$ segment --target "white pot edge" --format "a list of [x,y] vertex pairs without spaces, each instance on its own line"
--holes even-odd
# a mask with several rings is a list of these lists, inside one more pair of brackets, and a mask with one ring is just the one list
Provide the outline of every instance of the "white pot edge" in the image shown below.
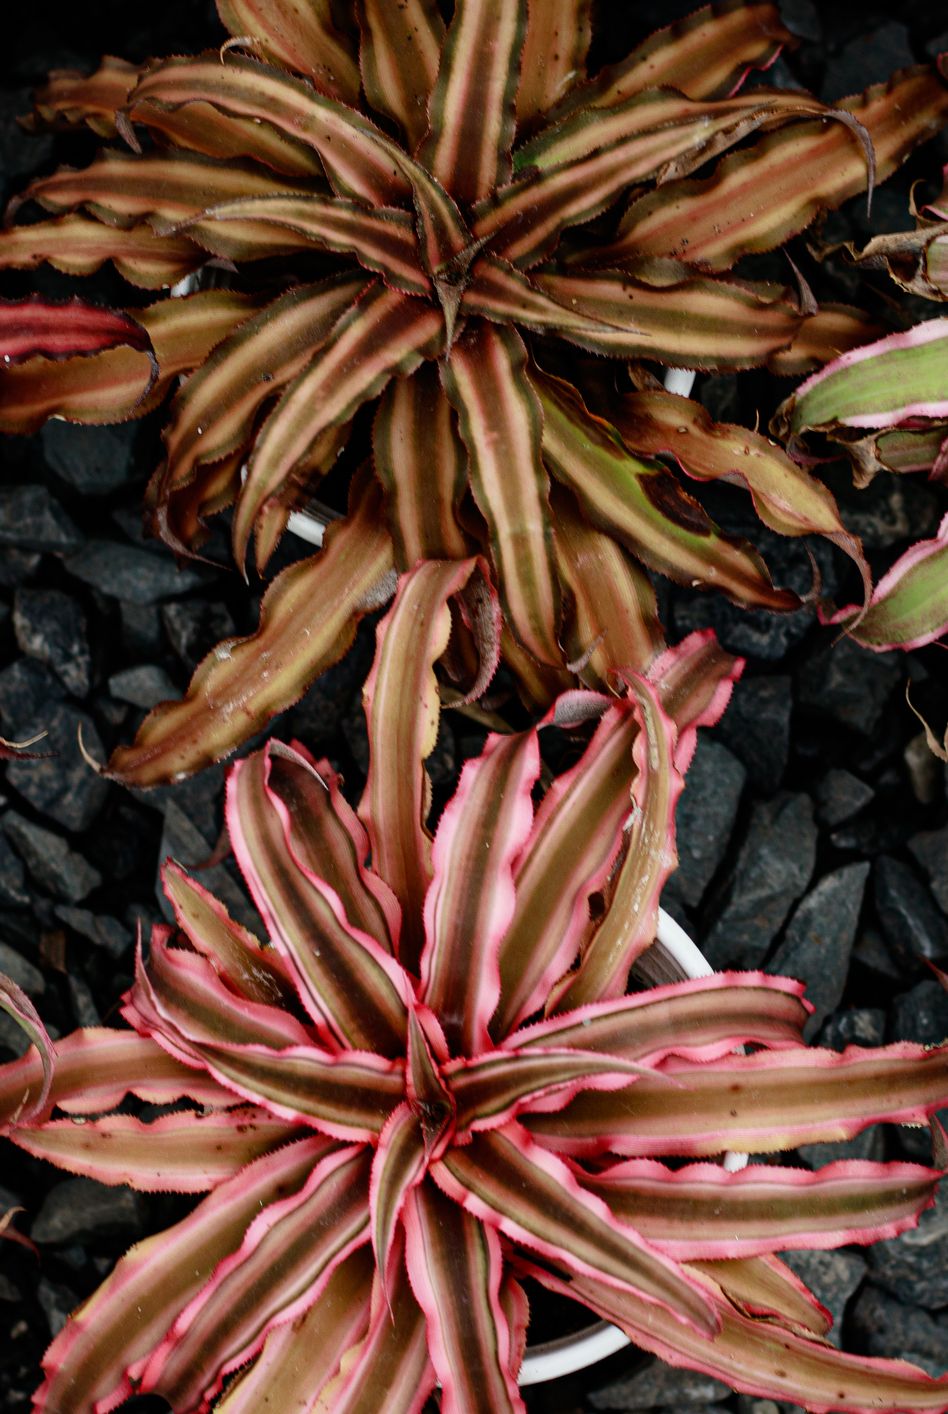
[[[520,1386],[536,1384],[565,1376],[586,1368],[629,1345],[631,1341],[620,1329],[606,1322],[600,1322],[583,1331],[527,1349],[519,1376]],[[692,940],[669,914],[659,908],[656,940],[690,978],[711,975],[714,970]],[[728,1152],[724,1157],[724,1167],[732,1172],[744,1168],[749,1160],[746,1153]]]

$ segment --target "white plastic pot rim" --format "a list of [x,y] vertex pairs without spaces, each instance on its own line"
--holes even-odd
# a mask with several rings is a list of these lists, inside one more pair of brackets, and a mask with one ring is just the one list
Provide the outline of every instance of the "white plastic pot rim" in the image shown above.
[[[627,1346],[632,1342],[620,1329],[606,1322],[599,1322],[579,1332],[527,1349],[519,1377],[520,1386],[544,1382],[578,1372]],[[659,908],[655,947],[660,948],[685,976],[690,978],[711,975],[713,970],[705,957],[676,921],[663,910]],[[729,1172],[744,1168],[749,1160],[746,1153],[730,1152],[724,1155],[723,1165]]]

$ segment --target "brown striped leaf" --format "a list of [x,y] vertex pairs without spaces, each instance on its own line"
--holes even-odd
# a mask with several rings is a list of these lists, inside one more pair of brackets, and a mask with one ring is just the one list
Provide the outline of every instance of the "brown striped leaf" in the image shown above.
[[[615,242],[598,253],[607,262],[663,257],[681,259],[707,270],[725,270],[744,254],[772,249],[807,227],[822,210],[833,209],[867,187],[866,155],[857,136],[841,123],[800,122],[768,136],[760,142],[723,160],[711,178],[670,183],[662,191],[640,198],[629,207]],[[876,181],[885,180],[920,142],[936,133],[948,115],[948,89],[926,68],[906,69],[889,81],[837,105],[861,124],[873,145]]]
[[544,117],[582,80],[592,35],[590,0],[529,0],[527,26],[521,51],[519,87],[517,91],[516,114],[518,126]]
[[433,879],[424,904],[426,945],[421,960],[422,999],[436,1013],[454,1054],[472,1055],[488,1046],[488,1024],[500,997],[499,950],[515,909],[514,867],[532,832],[534,821],[531,794],[541,767],[536,732],[505,736],[491,735],[478,758],[466,763],[454,795],[442,815],[432,848]]
[[440,311],[427,302],[387,289],[379,282],[369,285],[354,307],[340,318],[313,359],[286,388],[256,439],[247,476],[234,518],[232,538],[237,565],[243,565],[248,541],[259,512],[271,496],[278,493],[295,466],[324,431],[348,421],[361,404],[378,395],[394,376],[411,373],[424,358],[434,356],[443,338],[444,325]]
[[427,1165],[428,1146],[421,1122],[413,1104],[406,1100],[391,1113],[382,1131],[373,1157],[369,1189],[372,1245],[377,1273],[388,1282],[391,1256],[406,1205],[414,1188],[423,1181]]
[[151,289],[171,285],[206,261],[206,254],[184,236],[157,236],[149,227],[117,228],[74,213],[53,220],[0,229],[0,267],[31,270],[46,262],[65,273],[75,275],[91,274],[107,261],[111,261],[122,276],[137,286]]
[[859,570],[867,599],[871,589],[871,579],[860,541],[845,528],[830,490],[790,459],[774,441],[733,424],[716,423],[697,401],[658,391],[627,394],[614,410],[618,429],[629,449],[644,456],[669,456],[684,473],[699,480],[723,480],[742,485],[750,492],[759,518],[771,529],[784,536],[820,534],[849,555]]
[[591,1154],[607,1148],[614,1153],[714,1155],[729,1147],[759,1153],[779,1152],[804,1143],[841,1141],[861,1132],[867,1125],[882,1121],[921,1122],[944,1101],[948,1079],[948,1048],[926,1048],[903,1043],[869,1052],[854,1046],[841,1053],[817,1050],[757,1054],[721,1060],[697,1069],[685,1061],[669,1059],[664,1067],[681,1085],[674,1089],[644,1079],[634,1086],[634,1106],[624,1106],[611,1094],[583,1094],[558,1116],[530,1116],[529,1128],[548,1137],[561,1152]]
[[33,116],[20,122],[30,130],[35,131],[44,127],[67,128],[85,125],[101,137],[116,136],[115,115],[124,105],[141,72],[140,67],[118,57],[109,55],[103,58],[98,68],[88,75],[74,69],[59,69],[51,71],[46,81],[33,94]]
[[163,108],[152,103],[135,101],[129,103],[118,119],[122,134],[135,151],[139,145],[132,123],[146,126],[150,135],[157,138],[159,145],[187,149],[227,161],[249,158],[276,172],[325,186],[324,168],[321,159],[311,146],[276,128],[264,119],[233,116],[199,100],[177,109]]
[[611,425],[589,413],[575,389],[561,381],[533,374],[543,410],[543,454],[555,475],[575,493],[587,518],[618,539],[650,568],[685,583],[716,587],[741,604],[779,609],[795,608],[799,600],[790,591],[775,589],[755,551],[725,537],[697,504],[657,462],[638,459],[628,451]]
[[564,488],[555,487],[551,499],[556,527],[556,550],[560,579],[569,599],[563,638],[565,652],[584,682],[603,691],[614,690],[616,670],[643,671],[664,645],[655,592],[647,576],[611,537],[589,525],[576,511],[575,501]]
[[472,558],[461,562],[426,561],[401,578],[393,607],[377,629],[377,653],[363,691],[370,746],[370,763],[359,813],[370,839],[374,871],[391,887],[402,908],[403,926],[399,950],[400,961],[410,971],[416,971],[423,944],[421,925],[424,898],[432,876],[431,841],[425,825],[430,805],[430,783],[423,764],[436,743],[440,708],[434,665],[447,646],[452,624],[448,602],[471,578],[476,562]]
[[437,79],[445,27],[434,0],[407,0],[395,6],[385,0],[362,0],[359,15],[362,36],[360,64],[366,96],[374,109],[402,126],[412,151],[426,133],[428,100]]
[[510,624],[525,648],[541,663],[556,665],[562,660],[557,641],[559,603],[552,552],[548,505],[548,479],[540,457],[542,415],[540,404],[526,370],[526,350],[517,331],[477,321],[453,347],[442,368],[446,392],[458,413],[461,433],[468,450],[472,491],[490,530],[492,554],[501,595]]
[[547,1113],[563,1107],[577,1094],[586,1089],[623,1089],[640,1074],[653,1074],[655,1069],[610,1055],[603,1055],[577,1048],[535,1048],[522,1052],[512,1043],[504,1050],[495,1050],[483,1056],[447,1063],[444,1074],[457,1108],[457,1133],[465,1139],[470,1132],[490,1131],[506,1125],[521,1112],[538,1108]]
[[309,683],[349,649],[360,617],[379,604],[379,586],[392,569],[392,546],[381,519],[378,495],[354,489],[357,506],[349,518],[328,528],[325,547],[317,555],[289,566],[271,585],[261,604],[259,629],[251,636],[222,643],[200,663],[182,702],[162,704],[148,715],[132,745],[117,747],[110,760],[109,773],[127,783],[145,786],[193,772],[236,749],[277,713],[297,700]]
[[753,1165],[733,1174],[714,1164],[694,1164],[675,1171],[651,1159],[633,1159],[592,1176],[581,1175],[586,1188],[602,1197],[617,1218],[628,1223],[668,1254],[682,1260],[760,1255],[787,1248],[823,1249],[889,1239],[916,1225],[920,1214],[933,1203],[940,1173],[920,1165],[852,1160],[827,1164],[818,1171]]
[[709,1276],[740,1312],[753,1317],[776,1317],[784,1324],[803,1333],[825,1336],[832,1326],[832,1317],[789,1266],[779,1258],[769,1255],[688,1263],[690,1267]]
[[697,276],[680,277],[680,273],[668,283],[656,284],[617,272],[576,270],[559,273],[536,272],[534,283],[558,303],[598,321],[599,327],[575,331],[565,325],[562,336],[592,351],[616,357],[642,357],[688,368],[745,368],[771,362],[792,348],[805,322],[787,292],[775,286]]
[[248,197],[232,202],[209,206],[197,216],[166,228],[157,226],[159,233],[174,234],[191,231],[204,234],[209,226],[229,222],[271,225],[296,233],[316,245],[351,254],[368,270],[382,274],[388,284],[411,293],[425,294],[430,292],[430,285],[420,265],[411,217],[395,208],[379,207],[369,211],[361,204],[338,198],[312,194],[305,197],[291,196]]
[[[227,820],[231,843],[242,872],[273,943],[283,957],[303,1004],[316,1022],[327,1029],[338,1046],[389,1056],[404,1053],[408,986],[390,952],[348,920],[338,894],[317,870],[320,851],[308,848],[308,831],[295,829],[288,801],[294,801],[294,776],[306,775],[311,769],[305,761],[267,748],[236,763],[228,777]],[[273,762],[279,764],[283,793],[271,785]]]
[[387,512],[400,570],[410,569],[419,559],[464,559],[470,552],[468,540],[459,522],[458,509],[467,484],[467,454],[456,429],[456,415],[441,386],[439,374],[433,363],[425,363],[409,377],[393,380],[380,399],[373,426],[373,458],[375,470],[385,490]]
[[768,368],[779,376],[798,376],[812,371],[849,350],[876,338],[884,332],[883,326],[864,311],[848,305],[823,303],[817,311],[803,319],[799,331],[789,346],[772,354],[768,360]]
[[401,169],[406,160],[403,151],[357,110],[315,91],[311,86],[282,70],[229,53],[222,64],[217,52],[191,58],[165,60],[150,67],[135,90],[131,99],[173,110],[200,101],[233,116],[264,121],[316,151],[336,192],[372,204],[396,204],[411,192]]
[[406,1261],[412,1289],[426,1319],[430,1358],[442,1387],[443,1414],[515,1414],[522,1409],[512,1359],[510,1332],[500,1300],[503,1260],[500,1238],[495,1230],[479,1222],[447,1198],[429,1181],[413,1191],[406,1207]]
[[347,102],[357,102],[360,84],[358,68],[347,42],[335,26],[330,0],[216,0],[220,21],[234,38],[240,40],[251,39],[264,54],[311,78],[319,89]]
[[162,497],[189,483],[199,462],[214,462],[237,450],[248,438],[260,406],[299,372],[341,315],[364,288],[364,276],[347,274],[314,284],[298,286],[249,319],[201,365],[174,398],[164,436],[168,469],[161,478]]
[[514,133],[515,107],[521,51],[527,20],[527,0],[458,0],[442,51],[438,77],[429,102],[429,132],[421,151],[422,162],[456,201],[472,203],[489,194],[509,174],[509,155]]

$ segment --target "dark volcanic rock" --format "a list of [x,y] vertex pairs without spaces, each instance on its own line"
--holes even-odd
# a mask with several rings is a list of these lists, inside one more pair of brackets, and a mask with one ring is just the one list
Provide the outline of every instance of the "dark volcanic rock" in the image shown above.
[[899,1237],[875,1244],[867,1254],[874,1281],[902,1301],[932,1309],[939,1309],[948,1306],[948,1194],[942,1184],[934,1206],[923,1213],[916,1228],[903,1233]]
[[783,792],[770,801],[756,804],[738,860],[728,902],[701,946],[715,968],[760,966],[794,902],[800,897],[811,877],[814,865],[817,833],[810,800],[806,795]]
[[676,812],[676,837],[679,860],[677,868],[669,881],[668,889],[692,908],[699,903],[725,854],[735,819],[746,774],[746,770],[725,746],[700,733],[694,757],[686,775],[685,784]]
[[730,1392],[727,1386],[707,1375],[692,1371],[670,1367],[656,1360],[651,1362],[628,1376],[619,1378],[588,1396],[588,1402],[593,1409],[605,1411],[649,1410],[658,1405],[668,1405],[675,1408],[691,1409],[696,1405],[713,1404],[728,1397]]
[[13,620],[17,642],[22,652],[53,669],[72,694],[84,698],[90,690],[92,665],[87,633],[86,617],[80,605],[68,595],[58,590],[19,588],[15,594]]
[[800,903],[792,916],[783,941],[768,965],[768,971],[797,978],[806,984],[806,996],[815,1008],[805,1025],[804,1038],[811,1040],[828,1014],[839,1004],[848,976],[850,954],[854,940],[869,867],[868,863],[855,863],[826,875]]
[[834,768],[825,775],[816,787],[815,798],[818,820],[827,826],[834,827],[848,820],[873,799],[874,793],[872,789],[849,772],[841,768]]
[[791,679],[786,676],[779,676],[741,679],[735,686],[729,706],[717,730],[719,736],[747,770],[749,783],[763,794],[772,794],[780,785],[787,765],[792,704]]
[[932,1045],[938,1045],[948,1042],[948,994],[938,981],[931,979],[922,981],[896,999],[891,1010],[893,1040],[907,1040]]
[[915,1306],[904,1303],[870,1282],[861,1290],[852,1306],[847,1323],[854,1347],[868,1355],[891,1359],[893,1354],[919,1365],[932,1375],[940,1375],[945,1369],[945,1352],[948,1347],[948,1317],[934,1317]]
[[235,635],[237,631],[233,618],[224,604],[197,599],[162,605],[161,618],[170,645],[185,666],[191,668],[222,640]]
[[827,1337],[838,1348],[841,1343],[841,1323],[847,1303],[861,1282],[867,1270],[866,1260],[857,1253],[842,1251],[797,1250],[781,1252],[781,1256],[831,1314],[834,1323]]
[[158,703],[179,696],[178,690],[164,669],[157,665],[145,664],[125,669],[110,677],[108,684],[111,694],[119,700],[144,709],[149,709]]
[[819,1046],[841,1051],[851,1044],[868,1047],[881,1045],[885,1042],[886,1022],[886,1012],[881,1008],[855,1008],[838,1012],[827,1020],[819,1036]]
[[38,485],[0,486],[0,546],[11,546],[23,551],[57,552],[67,554],[76,550],[83,544],[83,536],[66,512],[45,487]]
[[41,996],[45,991],[45,980],[39,969],[6,943],[0,941],[0,971],[10,978],[31,997]]
[[93,720],[83,711],[61,702],[51,706],[41,721],[27,729],[30,733],[43,729],[48,733],[41,747],[57,754],[42,759],[9,763],[7,770],[8,781],[38,810],[71,831],[83,831],[95,820],[109,791],[109,783],[97,774],[84,760],[79,748],[79,733],[81,729],[83,744],[94,760],[104,761],[106,754]]
[[188,592],[203,582],[204,576],[192,567],[178,568],[170,555],[166,558],[134,546],[107,540],[92,540],[66,561],[66,567],[72,575],[109,596],[143,605]]
[[53,420],[44,425],[40,435],[45,460],[51,469],[73,489],[85,495],[102,495],[114,491],[128,480],[130,475],[132,446],[139,427],[134,422],[112,426],[84,426]]
[[48,1193],[32,1226],[31,1237],[39,1244],[60,1244],[89,1239],[98,1235],[138,1235],[142,1221],[143,1207],[140,1195],[125,1187],[109,1187],[87,1178],[71,1178],[58,1183]]
[[937,962],[948,954],[948,923],[935,904],[924,884],[909,866],[889,856],[883,856],[875,862],[873,876],[875,905],[885,937],[895,956],[908,968],[917,970],[922,959]]
[[[11,848],[4,834],[0,833],[0,905],[20,908],[27,907],[30,901],[30,896],[25,884],[25,872],[23,864],[19,857]],[[0,830],[2,830],[2,817],[0,817]]]
[[928,876],[931,891],[943,912],[948,913],[948,825],[941,829],[922,832],[911,838],[908,843],[909,848]]
[[844,727],[853,728],[868,736],[874,731],[890,696],[901,676],[901,669],[893,655],[877,654],[857,646],[851,639],[843,638],[823,649],[803,665],[799,677],[799,697],[801,704],[834,720]]
[[0,721],[5,736],[25,738],[43,730],[45,716],[51,706],[66,696],[62,681],[44,665],[31,658],[25,657],[16,660],[0,672]]
[[127,951],[132,942],[132,933],[116,919],[107,915],[98,915],[89,910],[61,904],[55,910],[56,917],[81,937],[106,950],[112,957],[117,958]]
[[[169,800],[164,815],[164,827],[158,856],[159,868],[169,856],[187,868],[202,865],[211,853],[216,841],[207,839],[196,829],[192,820],[173,800]],[[200,871],[199,877],[201,884],[223,902],[232,916],[252,931],[259,931],[260,923],[245,893],[221,863]],[[159,905],[170,922],[174,914],[161,886],[160,875],[156,880],[155,892]]]
[[23,860],[30,874],[39,886],[56,897],[69,902],[78,902],[102,882],[102,876],[80,855],[70,848],[62,837],[27,820],[15,812],[10,811],[2,817],[2,825],[6,835]]
[[827,64],[821,95],[825,101],[833,101],[863,90],[870,84],[886,80],[899,68],[911,66],[915,61],[908,30],[904,24],[893,20],[860,35],[842,48]]

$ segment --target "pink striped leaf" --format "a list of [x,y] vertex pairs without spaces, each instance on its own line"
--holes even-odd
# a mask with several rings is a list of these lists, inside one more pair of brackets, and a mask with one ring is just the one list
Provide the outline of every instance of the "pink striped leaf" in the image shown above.
[[[146,354],[151,358],[154,380],[158,372],[151,341],[145,328],[125,312],[89,305],[76,298],[66,302],[52,302],[35,296],[16,301],[0,301],[0,370],[38,356],[48,360],[65,360],[92,355],[118,347],[126,347]],[[142,396],[151,388],[149,382]]]
[[325,760],[316,762],[298,742],[292,748],[272,740],[268,745],[268,793],[283,806],[292,855],[311,879],[324,881],[340,900],[348,924],[371,937],[386,953],[393,953],[399,936],[400,912],[393,894],[376,871],[367,864],[370,852],[368,834],[342,792],[342,779]]
[[895,648],[912,649],[940,640],[948,631],[948,514],[943,519],[934,538],[917,542],[897,560],[876,585],[865,612],[855,605],[842,608],[827,618],[826,622],[845,624],[850,635],[860,644],[879,653]]
[[362,0],[359,15],[361,33],[360,64],[366,96],[374,109],[399,124],[406,134],[410,151],[415,148],[426,132],[428,100],[437,79],[445,28],[435,0],[409,0],[394,6],[383,0]]
[[218,14],[222,23],[232,36],[239,40],[250,40],[266,55],[311,78],[319,89],[350,102],[357,101],[359,90],[359,72],[349,46],[334,24],[330,0],[216,0]]
[[443,1072],[457,1106],[456,1124],[459,1134],[499,1129],[522,1111],[540,1109],[547,1113],[563,1107],[577,1094],[586,1089],[624,1089],[639,1075],[654,1075],[654,1068],[610,1054],[599,1054],[576,1047],[548,1048],[535,1047],[526,1052],[510,1045],[505,1049],[449,1063]]
[[310,85],[274,67],[229,53],[223,64],[217,51],[193,58],[171,58],[151,66],[132,94],[132,102],[150,104],[172,110],[201,101],[232,116],[264,119],[280,131],[313,147],[337,193],[373,205],[398,205],[411,191],[403,172],[404,154],[375,124],[354,109],[314,90]]
[[38,1089],[30,1088],[28,1100],[24,1099],[20,1107],[9,1115],[10,1122],[22,1125],[44,1111],[49,1103],[55,1064],[54,1045],[36,1008],[22,988],[5,974],[0,973],[0,1010],[12,1018],[26,1036],[35,1052],[42,1074],[42,1082]]
[[411,377],[394,380],[381,396],[373,427],[373,458],[376,474],[384,486],[389,521],[401,571],[409,569],[420,559],[465,559],[470,553],[470,542],[459,521],[458,510],[467,485],[467,453],[456,429],[456,415],[441,386],[439,374],[433,363],[424,363]]
[[663,709],[674,722],[677,736],[674,759],[677,770],[684,775],[693,757],[699,727],[716,725],[728,704],[735,682],[740,678],[745,662],[723,650],[712,630],[696,630],[674,647],[658,655],[649,666],[645,675],[656,689]]
[[787,610],[798,605],[797,597],[789,591],[775,589],[761,560],[752,550],[723,536],[696,501],[683,492],[669,472],[656,463],[632,456],[611,424],[592,416],[573,387],[560,380],[534,373],[531,378],[540,398],[543,414],[543,456],[557,477],[575,493],[588,519],[617,538],[650,568],[683,583],[712,585],[741,604]]
[[636,335],[639,331],[630,328],[632,316],[627,304],[611,312],[618,321],[610,327],[592,314],[585,314],[568,305],[560,303],[524,273],[508,262],[485,253],[474,261],[469,281],[461,298],[461,313],[487,318],[500,324],[515,322],[541,332],[552,332],[596,349],[598,337],[609,352],[613,352],[612,339],[628,332]]
[[476,501],[489,526],[492,555],[508,621],[525,648],[541,663],[558,665],[561,657],[557,641],[559,602],[552,551],[548,503],[548,479],[541,457],[542,410],[526,368],[527,352],[517,330],[478,321],[456,342],[443,366],[446,393],[458,412],[461,434],[469,452],[471,486]]
[[289,805],[279,791],[271,788],[272,764],[277,761],[283,782],[292,777],[291,761],[267,748],[238,762],[229,775],[227,795],[227,823],[235,855],[275,947],[282,955],[307,1012],[340,1048],[372,1050],[383,1057],[403,1053],[409,986],[391,952],[350,922],[339,896],[301,851]]
[[469,582],[477,561],[470,559],[460,562],[428,561],[401,578],[392,610],[378,626],[376,657],[363,689],[370,747],[370,763],[359,813],[369,835],[374,869],[392,889],[403,910],[403,921],[399,955],[408,971],[416,970],[423,943],[421,924],[424,897],[432,876],[430,837],[425,824],[430,804],[430,783],[423,764],[436,744],[440,707],[434,664],[446,648],[452,625],[448,601]]
[[426,945],[421,960],[421,999],[436,1013],[454,1054],[475,1055],[488,1044],[488,1024],[500,997],[499,949],[515,910],[514,867],[533,829],[532,791],[541,769],[537,733],[527,732],[510,736],[490,735],[479,757],[466,763],[457,788],[441,818],[432,848],[433,878],[424,903]]
[[712,1335],[718,1322],[700,1284],[682,1267],[662,1255],[633,1229],[613,1219],[604,1202],[582,1188],[567,1165],[532,1141],[520,1126],[512,1123],[506,1129],[475,1135],[467,1146],[450,1149],[430,1173],[444,1192],[472,1216],[529,1249],[573,1271],[593,1275],[621,1290],[631,1290],[658,1308],[672,1313],[675,1323]]
[[239,1247],[219,1263],[212,1277],[182,1311],[141,1370],[141,1391],[162,1394],[174,1408],[190,1408],[218,1392],[225,1375],[259,1353],[271,1328],[304,1314],[316,1303],[336,1267],[366,1241],[368,1224],[367,1196],[368,1157],[363,1148],[345,1148],[319,1160],[298,1192],[272,1203],[251,1222]]
[[517,1414],[522,1408],[511,1358],[510,1333],[500,1301],[503,1257],[499,1235],[493,1228],[477,1221],[427,1181],[410,1193],[405,1212],[405,1252],[411,1288],[425,1317],[430,1358],[442,1386],[443,1414]]
[[[513,137],[521,46],[525,35],[527,0],[458,0],[442,51],[438,77],[429,101],[429,132],[420,152],[424,164],[452,196],[462,202],[474,202],[492,192],[509,171],[509,155]],[[477,64],[472,64],[471,55],[477,55]]]
[[280,955],[271,945],[263,949],[255,937],[231,918],[224,905],[189,875],[170,857],[161,868],[162,887],[173,909],[177,925],[186,935],[193,948],[208,959],[230,989],[254,1002],[274,1004],[286,1003],[293,994],[289,975]]
[[623,844],[624,856],[608,886],[606,914],[585,948],[575,972],[568,973],[550,993],[547,1011],[562,1011],[625,993],[630,966],[655,940],[660,892],[677,862],[673,814],[684,782],[675,764],[676,730],[652,685],[644,678],[629,675],[626,680],[642,726],[632,748],[637,771],[632,786],[633,809]]
[[587,929],[590,895],[604,885],[621,844],[623,825],[632,807],[632,784],[638,768],[632,750],[640,729],[636,715],[624,701],[608,708],[581,760],[552,783],[538,809],[533,831],[515,867],[515,909],[500,946],[500,1002],[491,1028],[498,1037],[508,1036],[521,1021],[542,1006],[554,981],[572,964]]
[[99,1027],[80,1030],[55,1043],[52,1083],[42,1107],[39,1102],[44,1093],[46,1081],[41,1057],[33,1049],[0,1070],[0,1123],[6,1125],[25,1115],[34,1122],[47,1116],[54,1105],[70,1115],[99,1114],[116,1106],[127,1093],[158,1105],[189,1098],[214,1108],[234,1104],[233,1094],[208,1077],[175,1060],[152,1039],[126,1031]]
[[[320,1388],[313,1387],[313,1408],[320,1413],[331,1410],[333,1414],[374,1414],[386,1407],[408,1414],[421,1414],[435,1386],[436,1378],[428,1354],[428,1334],[425,1318],[411,1289],[403,1255],[400,1249],[392,1261],[388,1285],[384,1291],[377,1272],[372,1292],[372,1305],[369,1326],[364,1338],[344,1355],[338,1375]],[[228,1414],[225,1404],[221,1414]]]
[[941,1172],[913,1164],[842,1161],[826,1165],[818,1171],[757,1165],[730,1174],[716,1164],[694,1164],[675,1171],[651,1159],[633,1159],[593,1175],[581,1174],[582,1183],[605,1200],[611,1211],[668,1254],[682,1260],[764,1254],[787,1248],[831,1249],[849,1243],[869,1243],[893,1237],[917,1224],[919,1215],[932,1204]]
[[[378,595],[392,567],[392,545],[379,514],[378,496],[369,488],[363,496],[354,491],[357,504],[348,519],[328,528],[325,546],[317,555],[289,566],[273,583],[261,603],[259,630],[248,638],[227,640],[202,660],[181,703],[164,703],[147,716],[133,744],[117,748],[110,759],[109,775],[128,784],[145,786],[198,770],[234,750],[279,711],[292,704],[318,675],[342,656],[352,643],[360,617],[385,600]],[[260,671],[261,660],[268,668],[265,676]]]
[[313,1136],[255,1160],[219,1186],[178,1224],[133,1246],[88,1301],[76,1312],[52,1343],[43,1361],[47,1379],[36,1395],[36,1410],[50,1414],[72,1405],[102,1414],[117,1407],[133,1389],[131,1374],[163,1338],[173,1321],[208,1281],[223,1258],[237,1250],[252,1219],[269,1204],[299,1190],[317,1162],[336,1147],[320,1136]]
[[378,394],[394,376],[410,374],[424,358],[434,355],[443,337],[443,320],[439,311],[429,303],[385,288],[380,281],[369,285],[354,307],[340,318],[318,354],[287,386],[256,439],[246,479],[234,519],[233,540],[235,559],[242,566],[249,537],[258,515],[269,498],[280,491],[292,471],[322,433],[349,420],[361,405]]
[[366,1052],[349,1051],[338,1057],[311,1046],[288,1047],[279,1052],[260,1045],[232,1045],[201,1043],[199,1050],[201,1061],[215,1078],[246,1100],[261,1105],[276,1116],[301,1123],[311,1123],[334,1138],[358,1142],[372,1142],[380,1134],[389,1115],[402,1099],[404,1088],[403,1067]]
[[613,1000],[592,1003],[519,1029],[501,1045],[527,1053],[535,1047],[571,1047],[656,1064],[670,1054],[698,1061],[713,1060],[730,1053],[736,1044],[752,1043],[774,1049],[786,1049],[800,1044],[803,1027],[812,1008],[803,996],[803,983],[763,973],[724,972],[655,987]]
[[772,1255],[689,1262],[689,1267],[709,1276],[739,1311],[753,1317],[776,1317],[784,1324],[803,1333],[825,1336],[832,1326],[832,1316],[803,1283],[799,1276],[781,1259]]
[[296,1413],[311,1408],[314,1394],[337,1374],[341,1361],[365,1335],[370,1316],[370,1296],[374,1266],[369,1249],[363,1245],[335,1267],[324,1289],[321,1301],[295,1321],[275,1326],[267,1336],[260,1354],[251,1367],[236,1378],[216,1406],[218,1414],[256,1414],[269,1403],[272,1408]]
[[382,1130],[372,1162],[369,1193],[372,1244],[376,1270],[388,1285],[388,1274],[397,1231],[409,1196],[423,1179],[426,1171],[428,1145],[413,1103],[405,1101],[393,1111]]
[[662,1068],[681,1084],[675,1090],[646,1078],[636,1083],[634,1113],[621,1103],[621,1097],[603,1093],[581,1095],[562,1114],[532,1116],[524,1122],[561,1152],[584,1156],[606,1152],[640,1155],[715,1155],[728,1148],[771,1154],[807,1143],[843,1141],[876,1122],[923,1123],[944,1101],[948,1079],[948,1047],[929,1048],[902,1043],[871,1051],[851,1046],[841,1053],[815,1049],[723,1058],[705,1066],[670,1057]]
[[334,18],[331,0],[277,0],[274,5],[263,4],[258,0],[215,0],[218,17],[232,37],[221,51],[222,57],[236,49],[251,50],[271,62],[305,76],[321,91],[350,103],[358,102],[359,74],[350,36],[340,31]]
[[924,1414],[944,1414],[948,1407],[948,1375],[936,1380],[908,1362],[845,1354],[826,1342],[810,1339],[778,1324],[749,1317],[739,1312],[709,1280],[707,1288],[722,1324],[711,1340],[669,1320],[664,1311],[653,1317],[651,1307],[628,1292],[616,1292],[600,1280],[578,1275],[567,1280],[533,1265],[529,1273],[548,1288],[587,1305],[600,1316],[621,1326],[635,1343],[673,1366],[694,1369],[727,1382],[730,1387],[745,1393],[797,1403],[803,1400],[812,1414],[830,1414],[839,1409],[855,1414],[900,1414],[907,1409]]
[[301,1135],[298,1125],[275,1119],[265,1110],[245,1106],[239,1109],[203,1114],[189,1110],[161,1116],[147,1123],[125,1114],[94,1119],[74,1118],[47,1122],[33,1127],[20,1125],[12,1136],[16,1144],[35,1157],[47,1159],[62,1169],[112,1185],[124,1185],[145,1192],[204,1193],[219,1186],[248,1163]]

